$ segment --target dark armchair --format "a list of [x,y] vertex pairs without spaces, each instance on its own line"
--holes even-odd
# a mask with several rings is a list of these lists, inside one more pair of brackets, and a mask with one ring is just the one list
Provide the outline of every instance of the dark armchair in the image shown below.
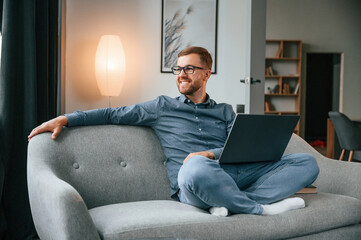
[[354,155],[354,151],[361,151],[361,128],[360,128],[351,120],[345,115],[339,112],[334,111],[330,111],[332,112],[329,112],[329,117],[330,117],[335,129],[336,134],[342,150],[339,160],[342,160],[344,156],[346,150],[350,151],[348,161],[352,161],[353,155]]

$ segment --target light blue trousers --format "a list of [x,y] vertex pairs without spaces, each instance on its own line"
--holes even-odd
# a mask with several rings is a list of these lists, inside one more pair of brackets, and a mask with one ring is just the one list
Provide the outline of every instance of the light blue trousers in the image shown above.
[[216,161],[202,156],[195,156],[189,159],[181,168],[178,175],[178,183],[180,188],[178,195],[181,202],[205,209],[212,207],[226,207],[230,212],[235,213],[262,214],[263,210],[260,204],[267,204],[275,202],[290,196],[306,186],[312,184],[317,178],[319,171],[318,165],[313,157],[308,154],[297,153],[284,156],[279,161],[267,163],[252,163],[232,165],[220,164]]

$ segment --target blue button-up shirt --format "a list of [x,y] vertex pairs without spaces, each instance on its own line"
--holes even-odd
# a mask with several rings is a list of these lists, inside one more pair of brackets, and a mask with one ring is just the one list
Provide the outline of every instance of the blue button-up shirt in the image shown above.
[[166,96],[161,96],[151,101],[124,107],[99,109],[82,112],[83,111],[77,111],[71,114],[66,114],[68,121],[68,126],[92,125],[107,124],[136,125],[151,126],[159,138],[167,160],[166,164],[172,196],[178,191],[178,173],[187,155],[194,152],[209,151],[215,155],[215,159],[219,159],[221,153],[235,116],[233,109],[230,104],[218,104],[207,95],[207,99],[205,103],[195,104],[184,95],[175,98],[171,98]]

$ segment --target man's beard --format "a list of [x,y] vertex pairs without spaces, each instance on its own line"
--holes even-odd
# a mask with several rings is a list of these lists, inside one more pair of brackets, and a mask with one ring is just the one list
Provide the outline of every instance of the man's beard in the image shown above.
[[[181,88],[182,83],[181,82],[179,83],[178,81],[178,89],[181,94],[187,95],[191,95],[198,91],[201,87],[202,86],[199,86],[192,84],[186,88]],[[184,79],[187,80],[189,79]]]
[[192,85],[186,89],[181,90],[181,88],[182,87],[178,86],[179,92],[185,95],[191,95],[199,90],[200,87],[198,87],[196,86]]

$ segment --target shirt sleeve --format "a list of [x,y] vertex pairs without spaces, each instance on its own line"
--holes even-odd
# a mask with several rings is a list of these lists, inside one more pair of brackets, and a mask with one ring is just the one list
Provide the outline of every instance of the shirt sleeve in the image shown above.
[[[229,134],[233,125],[233,123],[235,119],[236,114],[235,113],[230,105],[226,105],[228,106],[227,112],[226,110],[227,118],[228,119],[226,123],[227,125],[226,129],[227,133],[227,138]],[[222,148],[216,148],[208,150],[208,151],[213,153],[214,154],[215,160],[219,160],[220,157],[222,152],[223,152],[224,147],[220,147]]]
[[86,111],[76,111],[70,114],[64,114],[68,119],[68,126],[71,127],[75,126],[94,125],[110,124],[127,125],[137,125],[150,126],[154,125],[158,118],[158,111],[160,107],[160,98],[158,97],[157,99],[150,101],[130,106],[121,107],[117,108],[111,108],[97,109]]

